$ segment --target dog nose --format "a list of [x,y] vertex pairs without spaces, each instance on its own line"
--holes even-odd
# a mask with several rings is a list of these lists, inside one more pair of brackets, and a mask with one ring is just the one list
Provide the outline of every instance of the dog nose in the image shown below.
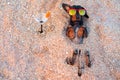
[[76,18],[78,21],[80,18],[80,16],[78,12],[77,11]]

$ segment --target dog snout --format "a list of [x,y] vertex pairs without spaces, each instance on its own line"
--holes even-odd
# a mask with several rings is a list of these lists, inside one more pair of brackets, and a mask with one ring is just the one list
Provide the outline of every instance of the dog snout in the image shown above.
[[77,11],[76,18],[78,20],[80,20],[80,16],[78,12]]

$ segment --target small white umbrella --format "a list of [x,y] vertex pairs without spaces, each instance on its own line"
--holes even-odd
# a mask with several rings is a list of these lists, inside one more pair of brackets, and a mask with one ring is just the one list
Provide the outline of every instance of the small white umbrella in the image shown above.
[[41,14],[41,18],[33,18],[38,22],[39,22],[41,26],[41,30],[38,32],[43,33],[43,28],[42,30],[43,26],[43,25],[46,21],[47,23],[48,18],[51,16],[51,12],[49,11],[45,13],[43,13]]

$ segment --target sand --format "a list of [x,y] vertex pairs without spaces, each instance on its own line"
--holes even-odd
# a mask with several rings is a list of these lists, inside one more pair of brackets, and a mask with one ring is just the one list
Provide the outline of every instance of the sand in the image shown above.
[[[120,0],[0,0],[0,80],[120,80]],[[70,41],[65,35],[65,33],[64,28],[68,26],[69,17],[67,13],[62,9],[61,4],[62,2],[72,5],[74,4],[83,6],[87,11],[90,18],[86,21],[84,26],[88,29],[89,33],[88,38],[84,39],[84,40],[83,44],[75,44]],[[71,56],[74,49],[78,48],[77,49],[82,49],[82,54],[85,50],[89,51],[91,56],[92,64],[91,68],[86,68],[83,73],[81,77],[80,78],[77,74],[78,67],[69,65],[65,62],[66,57],[67,57]],[[41,14],[47,12],[47,11],[51,11],[51,16],[48,20],[43,26],[45,26],[43,28],[44,32],[42,34],[38,33],[40,27],[40,23],[39,23],[34,19],[36,18],[40,18]]]

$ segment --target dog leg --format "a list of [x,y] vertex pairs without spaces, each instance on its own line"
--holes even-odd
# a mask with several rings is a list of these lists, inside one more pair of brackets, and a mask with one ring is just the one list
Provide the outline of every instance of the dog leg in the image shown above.
[[[84,68],[85,68],[83,62],[81,60],[82,60],[80,55],[81,55],[81,50],[79,50],[79,55],[78,56],[79,59],[78,60],[79,63],[78,63],[78,76],[81,76],[84,70]],[[81,59],[81,60],[80,60]]]
[[67,64],[74,65],[78,54],[78,51],[76,49],[73,53],[73,54],[72,58],[68,58],[67,56],[66,60]]
[[91,64],[90,55],[88,51],[86,51],[85,54],[85,62],[88,67],[91,67]]
[[68,27],[66,31],[66,36],[71,40],[75,38],[75,36],[74,29],[72,27]]
[[86,39],[88,36],[88,32],[86,28],[84,28],[84,34],[83,34]]

